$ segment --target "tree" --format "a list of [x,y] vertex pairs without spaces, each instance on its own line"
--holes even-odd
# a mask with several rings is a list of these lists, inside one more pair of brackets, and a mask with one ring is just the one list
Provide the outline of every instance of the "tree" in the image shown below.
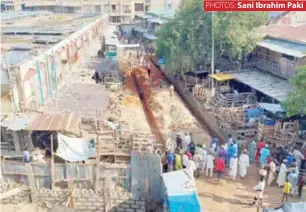
[[162,56],[166,57],[166,66],[172,71],[182,71],[182,68],[189,69],[193,69],[200,65],[208,66],[211,61],[212,35],[212,29],[214,30],[215,40],[215,53],[214,57],[218,59],[225,49],[232,60],[238,61],[247,53],[251,52],[260,38],[255,30],[267,22],[268,18],[267,13],[227,12],[214,13],[214,19],[211,12],[203,12],[203,0],[183,0],[180,9],[173,19],[161,27],[157,34],[158,38],[156,42],[158,56]]
[[289,117],[296,115],[306,114],[306,65],[297,68],[297,72],[295,76],[290,80],[290,82],[292,86],[292,91],[289,95],[288,99],[283,103],[283,105],[286,111],[286,116]]

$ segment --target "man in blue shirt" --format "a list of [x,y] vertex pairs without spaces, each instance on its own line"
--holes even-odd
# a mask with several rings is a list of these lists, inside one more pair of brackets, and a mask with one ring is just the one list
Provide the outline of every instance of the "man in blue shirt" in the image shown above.
[[234,158],[234,156],[236,153],[236,149],[232,143],[228,148],[228,163],[233,156]]
[[265,146],[265,147],[261,149],[260,154],[260,163],[262,167],[266,164],[267,160],[267,158],[268,158],[270,154],[270,150],[268,149],[268,145]]
[[167,154],[168,168],[168,170],[169,172],[173,170],[174,155],[173,152],[169,151]]

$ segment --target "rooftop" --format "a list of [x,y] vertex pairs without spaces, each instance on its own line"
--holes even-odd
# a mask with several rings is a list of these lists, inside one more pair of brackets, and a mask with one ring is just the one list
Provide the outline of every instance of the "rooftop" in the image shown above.
[[277,52],[288,55],[293,56],[298,58],[305,57],[306,55],[306,42],[305,44],[292,42],[284,40],[276,39],[268,37],[262,41],[260,41],[257,45],[271,50]]
[[232,73],[231,74],[235,79],[261,92],[266,95],[271,97],[281,102],[287,99],[288,95],[291,91],[291,86],[288,80],[283,79],[266,72],[255,69],[250,70],[242,72]]
[[300,23],[302,24],[294,25],[283,25],[279,26],[277,25],[273,25],[264,27],[259,31],[265,36],[269,36],[277,38],[284,39],[292,41],[302,42],[306,43],[306,34],[305,36],[306,28],[306,23]]
[[55,44],[59,42],[74,32],[83,27],[87,24],[97,19],[97,17],[86,17],[79,14],[55,14],[43,11],[41,12],[17,12],[5,12],[1,13],[1,17],[2,21],[1,26],[1,52],[5,53],[9,64],[14,65],[21,63],[22,61],[36,56],[45,51]]

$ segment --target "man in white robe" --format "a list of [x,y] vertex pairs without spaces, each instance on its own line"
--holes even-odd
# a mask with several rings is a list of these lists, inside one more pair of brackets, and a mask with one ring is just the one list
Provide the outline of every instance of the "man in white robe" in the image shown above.
[[194,173],[196,170],[196,166],[194,162],[195,161],[189,160],[186,162],[186,170],[193,179],[194,177]]
[[202,156],[198,153],[196,153],[193,158],[193,162],[194,162],[196,167],[195,178],[198,178],[199,176],[199,172],[201,168],[201,166]]
[[232,177],[233,180],[235,181],[237,173],[238,159],[236,154],[235,153],[234,158],[233,156],[230,160],[230,169],[229,176]]
[[186,167],[188,166],[189,159],[187,155],[185,153],[183,156],[183,166]]
[[297,149],[295,149],[292,153],[294,157],[295,158],[297,163],[297,167],[300,167],[301,163],[301,161],[305,159],[303,154]]
[[206,163],[207,153],[206,146],[207,145],[203,144],[202,148],[199,148],[199,153],[201,156],[201,171],[204,172]]
[[289,161],[286,159],[284,159],[280,167],[280,170],[278,175],[277,182],[278,186],[281,186],[279,187],[283,186],[286,180],[287,172],[287,168],[286,163]]
[[276,177],[276,165],[273,159],[269,164],[269,169],[268,180],[267,182],[269,186],[271,185],[273,181]]
[[184,143],[183,146],[185,151],[189,150],[188,149],[188,147],[191,142],[191,137],[189,133],[185,133]]
[[208,176],[208,172],[209,172],[209,176],[212,177],[213,170],[214,166],[214,161],[215,157],[210,153],[207,155],[206,162],[206,176]]
[[249,166],[249,156],[245,153],[247,153],[247,150],[244,150],[242,154],[240,155],[239,160],[239,174],[241,178],[244,178],[247,173],[247,170]]

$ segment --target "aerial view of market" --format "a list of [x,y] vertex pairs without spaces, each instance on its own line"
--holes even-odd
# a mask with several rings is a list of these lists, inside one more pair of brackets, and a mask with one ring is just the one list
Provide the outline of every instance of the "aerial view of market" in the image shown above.
[[1,165],[0,173],[1,211],[8,212],[304,212],[306,208],[306,11],[222,12],[204,10],[202,0],[9,0],[1,2]]

